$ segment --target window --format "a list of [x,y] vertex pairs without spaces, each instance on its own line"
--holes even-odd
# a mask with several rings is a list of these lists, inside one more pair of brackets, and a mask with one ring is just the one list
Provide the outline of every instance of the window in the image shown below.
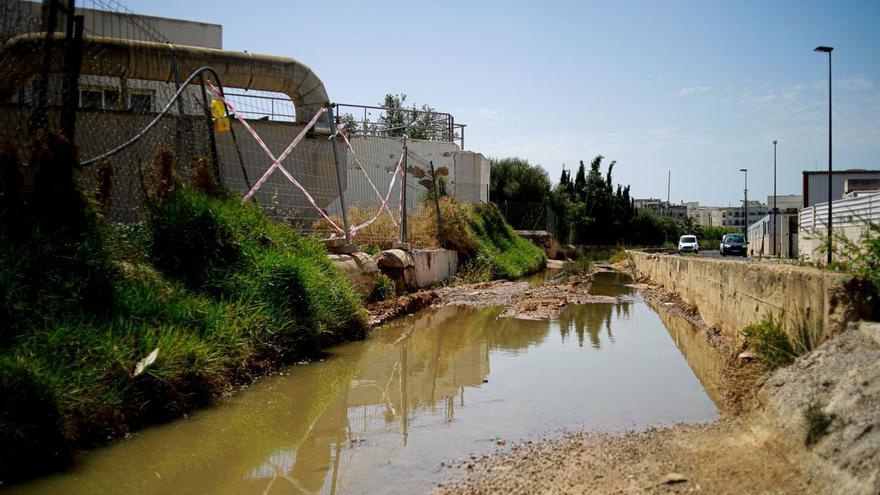
[[106,109],[118,110],[122,108],[119,91],[113,90],[104,90],[104,104],[103,108]]
[[103,108],[103,92],[99,90],[81,90],[80,95],[80,107],[88,109],[99,109]]
[[133,113],[142,114],[150,113],[152,110],[152,95],[145,93],[131,93],[129,96],[129,108]]
[[[115,110],[128,110],[134,113],[143,114],[152,112],[152,93],[142,92],[129,93],[126,99],[121,98],[119,90],[111,89],[82,89],[80,92],[80,107],[88,109]],[[125,103],[127,99],[127,106]]]

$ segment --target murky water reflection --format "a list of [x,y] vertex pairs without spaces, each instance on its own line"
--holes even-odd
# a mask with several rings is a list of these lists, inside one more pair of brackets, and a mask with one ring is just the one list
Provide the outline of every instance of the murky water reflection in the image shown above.
[[[368,340],[335,347],[324,361],[287,368],[285,375],[266,379],[216,406],[196,412],[190,419],[148,429],[130,439],[81,456],[69,471],[12,488],[13,493],[404,493],[425,491],[446,473],[440,462],[494,450],[496,437],[510,442],[535,438],[561,428],[617,429],[675,422],[702,422],[717,418],[711,349],[700,347],[693,328],[686,321],[665,315],[663,319],[627,288],[620,274],[600,274],[594,284],[594,293],[623,296],[624,303],[569,306],[556,322],[497,319],[500,309],[450,307],[428,310],[375,330]],[[696,376],[684,355],[698,363]]]

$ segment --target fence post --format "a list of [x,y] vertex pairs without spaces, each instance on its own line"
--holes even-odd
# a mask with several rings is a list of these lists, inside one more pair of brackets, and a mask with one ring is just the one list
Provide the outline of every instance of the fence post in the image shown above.
[[438,238],[441,248],[445,247],[445,241],[441,213],[439,205],[439,191],[436,176],[435,169],[433,165],[433,160],[429,161],[433,185],[433,192],[438,230]]
[[84,18],[81,14],[74,16],[75,0],[69,0],[67,16],[67,35],[64,58],[64,68],[62,94],[61,131],[73,144],[75,136],[76,116],[79,104],[79,77],[81,66],[83,43]]
[[402,202],[401,209],[402,213],[401,220],[401,243],[405,244],[408,242],[407,217],[407,185],[408,159],[407,136],[403,135],[403,163],[401,187],[402,187]]
[[200,74],[199,78],[205,116],[211,156],[214,174],[218,185],[222,186],[223,182],[220,170],[216,144],[213,126],[213,119],[205,85],[204,75]]
[[42,9],[45,33],[40,73],[34,78],[34,91],[33,100],[29,122],[29,131],[32,135],[42,127],[48,127],[47,99],[48,89],[48,75],[50,68],[55,27],[57,20],[57,9],[56,0],[43,0]]
[[338,148],[336,123],[333,109],[333,105],[328,103],[327,107],[331,129],[331,135],[330,139],[335,163],[335,167],[336,179],[342,213],[344,234],[347,245],[351,243],[345,198],[341,178],[341,163]]

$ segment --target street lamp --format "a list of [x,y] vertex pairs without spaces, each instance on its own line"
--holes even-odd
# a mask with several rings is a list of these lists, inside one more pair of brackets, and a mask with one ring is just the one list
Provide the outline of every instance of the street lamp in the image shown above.
[[777,214],[777,192],[776,188],[777,150],[777,140],[773,140],[774,150],[773,184],[773,191],[772,234],[772,252],[773,256],[777,256],[777,234],[776,230]]
[[748,220],[747,185],[747,169],[744,168],[739,170],[744,173],[744,197],[743,210],[744,214],[743,227],[744,236],[748,241]]
[[829,100],[828,138],[828,198],[827,241],[827,264],[830,265],[832,261],[832,166],[832,74],[832,66],[831,53],[834,47],[823,46],[819,46],[814,49],[815,52],[828,53]]

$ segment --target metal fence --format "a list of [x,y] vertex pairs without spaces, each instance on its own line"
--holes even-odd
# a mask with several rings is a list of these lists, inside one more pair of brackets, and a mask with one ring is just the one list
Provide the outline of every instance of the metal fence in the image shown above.
[[[189,85],[165,115],[157,119],[156,115],[172,97],[188,74],[180,74],[174,64],[149,68],[168,75],[168,82],[128,78],[129,64],[136,59],[149,60],[149,44],[169,42],[143,20],[112,0],[81,0],[75,8],[73,2],[48,1],[43,4],[19,1],[7,2],[0,12],[4,45],[0,65],[0,138],[18,143],[24,151],[30,135],[38,130],[53,130],[69,136],[78,148],[81,160],[85,163],[81,175],[85,188],[89,187],[98,162],[112,170],[112,201],[106,213],[112,220],[133,221],[142,216],[142,182],[144,170],[160,150],[166,150],[174,157],[176,174],[184,180],[189,177],[192,165],[198,157],[211,157],[210,124],[205,115],[205,99],[199,84]],[[132,41],[124,58],[95,41],[101,37],[113,37]],[[152,129],[136,142],[113,155],[99,160],[94,159],[132,139],[155,119]]]
[[[17,142],[23,151],[32,132],[47,129],[71,136],[82,158],[81,180],[85,189],[93,188],[96,168],[112,171],[112,195],[104,212],[111,221],[134,222],[144,218],[144,171],[161,151],[172,157],[178,180],[188,182],[196,160],[208,160],[225,187],[244,197],[305,128],[311,115],[298,116],[289,95],[236,87],[222,88],[219,76],[210,70],[200,72],[178,66],[173,44],[143,16],[137,16],[113,0],[45,1],[41,4],[23,1],[6,2],[0,8],[0,40],[4,42],[0,56],[0,138]],[[334,225],[355,227],[355,241],[383,248],[403,239],[418,248],[437,245],[435,207],[430,207],[435,188],[457,195],[480,198],[480,191],[469,194],[466,182],[455,183],[452,155],[463,143],[465,125],[457,124],[450,113],[341,104],[328,109],[334,121],[348,132],[334,144],[329,135],[332,127],[322,122],[311,128],[282,161],[283,171],[275,170],[252,195],[269,216],[324,237],[343,235]],[[218,102],[214,87],[234,111],[212,116]],[[408,112],[408,128],[387,127],[402,112]],[[171,57],[157,55],[171,46]],[[398,163],[406,173],[394,174]]]
[[555,237],[559,238],[559,231],[557,223],[557,216],[550,206],[544,203],[528,202],[510,202],[506,201],[497,205],[508,222],[515,230],[544,230],[551,233]]

